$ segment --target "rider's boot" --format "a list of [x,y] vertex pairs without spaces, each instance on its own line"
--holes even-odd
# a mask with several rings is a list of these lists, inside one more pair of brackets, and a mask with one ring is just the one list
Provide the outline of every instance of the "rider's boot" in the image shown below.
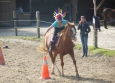
[[54,43],[54,41],[51,41],[50,47],[49,48],[49,52],[52,52]]

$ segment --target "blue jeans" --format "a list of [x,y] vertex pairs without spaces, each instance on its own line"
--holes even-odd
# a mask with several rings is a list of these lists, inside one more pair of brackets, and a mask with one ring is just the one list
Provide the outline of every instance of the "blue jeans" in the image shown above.
[[87,46],[88,39],[88,35],[83,35],[85,36],[81,36],[82,47],[83,51],[83,55],[87,55],[88,51],[88,44]]

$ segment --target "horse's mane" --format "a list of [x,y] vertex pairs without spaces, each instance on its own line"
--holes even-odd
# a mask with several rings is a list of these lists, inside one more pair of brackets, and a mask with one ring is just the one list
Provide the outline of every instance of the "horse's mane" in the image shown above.
[[68,25],[73,26],[75,26],[75,23],[73,22],[68,22],[67,25],[68,27]]
[[65,26],[64,30],[63,30],[58,34],[61,35],[64,33],[68,26],[75,26],[74,22],[67,22],[67,24]]

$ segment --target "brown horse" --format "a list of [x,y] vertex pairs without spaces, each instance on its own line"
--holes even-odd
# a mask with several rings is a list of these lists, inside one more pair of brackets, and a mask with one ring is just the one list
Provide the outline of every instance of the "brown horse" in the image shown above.
[[102,14],[104,21],[104,26],[107,30],[107,24],[106,23],[109,17],[110,20],[114,20],[113,19],[115,20],[115,9],[108,8],[104,8]]
[[[64,64],[63,59],[64,55],[69,54],[71,57],[73,61],[75,67],[76,77],[79,77],[78,70],[77,71],[76,61],[74,55],[74,51],[73,50],[74,46],[72,40],[76,40],[75,41],[77,40],[76,35],[76,29],[74,23],[67,23],[67,24],[62,32],[61,31],[62,34],[60,38],[60,42],[59,42],[58,46],[55,46],[52,52],[48,52],[50,56],[52,63],[52,74],[54,74],[54,66],[56,66],[56,68],[57,68],[60,75],[61,75],[61,73],[55,63],[56,56],[59,54],[60,56],[62,71],[62,76],[64,76],[63,68]],[[52,33],[47,33],[45,37],[45,43],[46,41],[45,45],[47,50],[49,49],[49,44],[48,39],[50,38],[51,34]]]

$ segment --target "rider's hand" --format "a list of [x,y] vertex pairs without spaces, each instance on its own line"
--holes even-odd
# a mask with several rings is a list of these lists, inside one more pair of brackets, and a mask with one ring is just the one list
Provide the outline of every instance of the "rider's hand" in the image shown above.
[[80,26],[82,23],[80,20],[79,22]]

